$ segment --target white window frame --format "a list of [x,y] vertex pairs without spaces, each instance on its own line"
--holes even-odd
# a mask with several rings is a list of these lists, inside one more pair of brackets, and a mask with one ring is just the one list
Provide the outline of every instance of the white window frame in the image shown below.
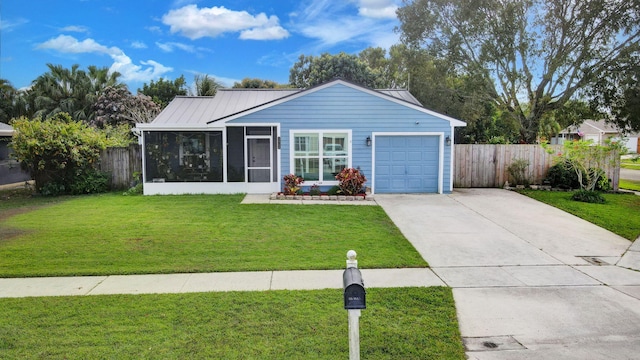
[[296,129],[289,131],[290,135],[289,164],[289,173],[295,173],[295,145],[296,147],[295,138],[297,134],[317,134],[319,141],[319,151],[318,155],[319,165],[319,180],[314,180],[306,181],[302,183],[303,186],[318,185],[337,185],[338,181],[332,178],[327,180],[323,178],[324,173],[323,169],[324,149],[323,139],[325,134],[335,134],[337,133],[346,134],[347,165],[345,166],[348,168],[352,167],[352,160],[353,156],[352,149],[352,130],[348,129],[325,129],[321,130],[313,129]]

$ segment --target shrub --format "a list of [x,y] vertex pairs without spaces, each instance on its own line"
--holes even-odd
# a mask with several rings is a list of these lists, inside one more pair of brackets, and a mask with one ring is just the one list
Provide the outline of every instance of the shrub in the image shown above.
[[337,186],[333,186],[327,191],[327,195],[336,195],[340,192],[340,188]]
[[69,189],[71,194],[75,195],[107,192],[109,188],[109,182],[110,178],[108,174],[89,167],[79,172]]
[[22,118],[13,121],[12,124],[16,131],[11,144],[16,159],[20,162],[23,169],[29,172],[35,181],[37,191],[43,194],[52,195],[104,191],[103,182],[104,176],[96,174],[95,167],[99,160],[101,151],[106,147],[107,140],[105,134],[79,121],[73,121],[67,113],[58,113],[46,121],[39,118],[32,119]]
[[529,185],[530,182],[528,178],[527,173],[529,162],[524,159],[516,159],[509,165],[507,169],[513,180],[516,185]]
[[552,187],[564,189],[575,189],[580,188],[577,175],[573,169],[571,169],[570,164],[566,161],[561,161],[551,167],[550,167],[545,178],[545,182],[548,182]]
[[315,184],[311,186],[309,193],[309,195],[316,196],[321,194],[321,193],[320,189],[318,185]]
[[577,201],[589,203],[605,203],[606,201],[600,192],[596,191],[584,190],[579,190],[574,192],[571,198],[572,200]]
[[594,190],[601,191],[608,191],[613,189],[611,185],[610,180],[607,176],[604,170],[597,168],[590,168],[589,170],[590,174],[590,178],[597,178],[598,179],[595,185]]
[[289,174],[284,176],[284,194],[287,195],[293,195],[298,194],[298,193],[301,189],[300,184],[305,181],[304,180],[303,178],[298,176],[294,174]]
[[355,195],[361,192],[364,184],[367,180],[363,174],[357,169],[351,168],[344,168],[341,172],[337,174],[335,178],[339,181],[339,186],[341,194],[350,195]]

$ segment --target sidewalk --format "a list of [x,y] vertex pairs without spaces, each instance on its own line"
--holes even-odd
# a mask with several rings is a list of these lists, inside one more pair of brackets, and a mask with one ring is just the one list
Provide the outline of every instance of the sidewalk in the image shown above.
[[[311,290],[332,288],[342,289],[343,270],[309,270],[305,271],[276,271],[213,273],[132,275],[29,278],[0,278],[0,298],[15,297],[58,296],[71,296],[121,294],[189,293],[194,292],[229,291],[306,290]],[[361,269],[366,288],[446,286],[429,268],[405,268],[403,269]]]

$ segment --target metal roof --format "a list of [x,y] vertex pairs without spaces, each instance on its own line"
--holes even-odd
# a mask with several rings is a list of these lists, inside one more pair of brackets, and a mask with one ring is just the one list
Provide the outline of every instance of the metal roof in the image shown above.
[[378,92],[391,96],[395,98],[400,99],[406,101],[415,105],[422,106],[422,105],[408,90],[400,89],[379,89]]
[[177,96],[153,121],[153,125],[180,125],[185,126],[204,125],[213,120],[237,113],[242,111],[286,96],[301,91],[298,89],[219,89],[214,97],[188,96]]
[[[178,96],[152,121],[151,126],[194,127],[202,127],[213,121],[233,115],[303,91],[303,89],[219,89],[214,97],[190,96]],[[375,90],[375,91],[418,106],[422,106],[415,97],[406,90],[391,89]]]

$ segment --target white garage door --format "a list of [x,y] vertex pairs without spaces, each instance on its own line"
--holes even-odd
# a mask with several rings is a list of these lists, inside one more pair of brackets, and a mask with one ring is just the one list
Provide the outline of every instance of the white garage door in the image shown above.
[[375,136],[375,175],[374,192],[379,193],[438,193],[439,165],[439,136],[428,135],[430,136]]

